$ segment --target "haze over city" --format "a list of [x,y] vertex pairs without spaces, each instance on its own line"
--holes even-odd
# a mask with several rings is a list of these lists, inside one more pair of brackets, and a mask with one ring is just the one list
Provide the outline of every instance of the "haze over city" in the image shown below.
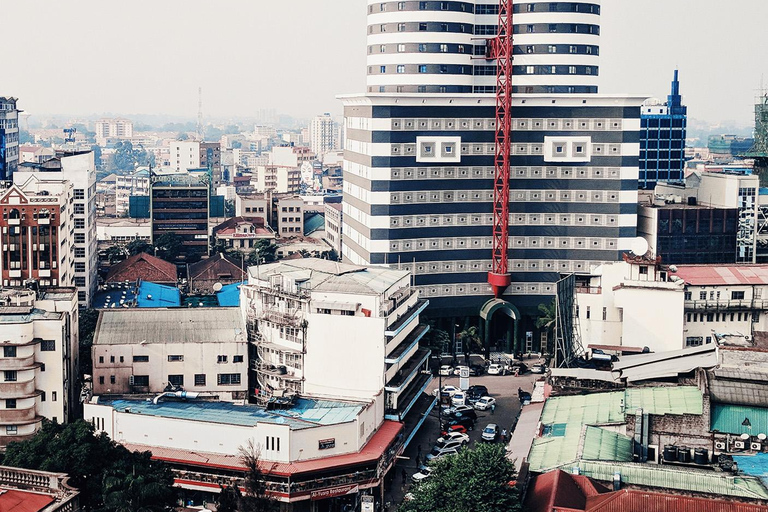
[[[21,2],[4,2],[4,18],[14,20],[34,19],[36,32],[47,37],[31,36],[24,22],[4,26],[4,37],[18,41],[19,51],[5,54],[5,71],[2,81],[5,93],[23,98],[19,106],[36,116],[47,114],[163,114],[193,118],[197,115],[198,87],[203,87],[204,114],[211,117],[249,116],[257,109],[270,108],[303,119],[321,112],[342,113],[335,95],[365,92],[365,3],[360,0],[296,0],[287,8],[285,2],[138,0],[127,3],[90,0],[75,3],[34,0]],[[725,10],[719,1],[699,0],[694,3],[657,0],[637,2],[607,0],[603,3],[600,69],[602,93],[630,93],[665,98],[673,68],[680,68],[683,97],[692,118],[714,124],[729,122],[749,127],[753,120],[753,100],[764,72],[768,41],[760,36],[768,11],[768,3],[760,0],[735,0]]]

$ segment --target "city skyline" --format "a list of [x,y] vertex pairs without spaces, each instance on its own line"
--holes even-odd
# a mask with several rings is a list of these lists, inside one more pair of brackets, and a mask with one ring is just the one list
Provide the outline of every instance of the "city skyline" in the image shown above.
[[[79,3],[80,9],[44,0],[6,4],[8,19],[35,19],[36,28],[49,37],[36,39],[25,36],[25,24],[17,23],[6,27],[7,38],[20,40],[18,51],[8,53],[6,65],[20,72],[4,77],[2,94],[20,98],[19,106],[33,116],[53,115],[154,114],[195,118],[198,108],[198,87],[203,88],[203,112],[206,118],[250,117],[259,109],[272,109],[301,119],[327,111],[338,117],[342,109],[336,95],[365,92],[365,3],[354,0],[321,3],[299,0],[290,11],[277,4],[225,2],[219,3],[169,1],[159,5],[142,0],[130,3],[130,10],[90,0]],[[756,64],[768,49],[768,42],[757,39],[761,14],[768,14],[768,5],[752,0],[741,0],[739,9],[719,10],[713,1],[700,2],[695,12],[683,5],[652,0],[637,4],[608,0],[603,3],[599,92],[607,94],[637,94],[664,99],[675,67],[680,69],[682,95],[692,118],[712,123],[750,125],[753,118],[753,101],[764,72]],[[729,35],[730,45],[725,49],[719,39],[711,36],[713,23]],[[51,75],[56,77],[57,88],[50,88]],[[48,41],[60,41],[54,49]]]

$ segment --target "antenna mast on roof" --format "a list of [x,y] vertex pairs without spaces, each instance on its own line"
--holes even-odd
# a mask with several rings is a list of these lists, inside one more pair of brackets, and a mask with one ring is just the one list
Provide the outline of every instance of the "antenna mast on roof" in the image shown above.
[[202,99],[202,89],[203,88],[199,87],[198,115],[197,122],[197,136],[198,140],[202,142],[204,140],[203,135],[203,122]]

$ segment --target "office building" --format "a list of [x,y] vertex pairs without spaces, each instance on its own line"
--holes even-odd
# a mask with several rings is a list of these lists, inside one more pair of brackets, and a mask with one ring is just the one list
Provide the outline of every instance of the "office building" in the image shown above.
[[342,254],[342,222],[343,215],[341,203],[327,203],[324,205],[325,209],[325,226],[326,240],[331,244],[333,248],[339,256]]
[[[355,264],[384,264],[410,270],[421,296],[430,300],[430,316],[475,315],[492,294],[486,275],[491,269],[493,179],[494,175],[495,98],[491,95],[363,95],[343,97],[348,137],[344,168],[343,260]],[[510,194],[509,266],[513,282],[503,295],[524,314],[537,315],[538,304],[549,304],[561,274],[582,273],[603,262],[619,261],[636,236],[640,106],[644,98],[592,95],[534,96],[514,96]]]
[[285,166],[279,165],[268,165],[264,166],[258,166],[254,171],[255,175],[251,181],[257,192],[268,192],[281,194],[288,193],[295,193],[299,192],[301,184],[301,171],[300,167]]
[[314,117],[311,121],[309,129],[310,133],[310,146],[313,153],[319,157],[330,151],[336,149],[336,124],[329,113]]
[[210,191],[207,173],[184,173],[182,174],[167,174],[163,175],[153,174],[152,179],[150,201],[150,215],[152,222],[152,243],[156,244],[158,238],[165,234],[175,234],[182,238],[183,246],[181,257],[194,261],[209,253],[209,235]]
[[171,169],[177,172],[201,168],[201,158],[202,150],[200,141],[182,141],[178,140],[170,143],[169,150],[169,164]]
[[77,293],[74,288],[39,288],[41,289],[9,288],[0,291],[0,323],[4,338],[0,364],[3,368],[0,389],[0,447],[5,447],[9,442],[28,440],[41,428],[43,419],[65,423],[76,417],[79,406],[78,347],[78,306]]
[[[498,31],[498,3],[485,0],[453,1],[381,1],[368,0],[367,93],[494,93],[496,85],[496,68],[494,60],[484,59],[488,51],[486,40],[495,38]],[[514,40],[513,93],[577,94],[597,93],[600,29],[600,0],[588,2],[536,2],[516,3],[513,7]]]
[[26,163],[21,165],[14,178],[14,184],[24,184],[34,175],[42,184],[66,181],[73,185],[73,201],[71,205],[73,217],[72,222],[68,227],[73,237],[73,258],[74,284],[78,289],[78,300],[81,306],[89,307],[97,285],[97,268],[98,262],[96,228],[96,174],[93,151],[58,151],[56,157],[41,164]]
[[678,70],[675,70],[670,92],[666,103],[661,104],[656,100],[649,100],[644,103],[641,113],[640,154],[640,163],[639,186],[644,189],[653,189],[657,182],[682,182],[684,178],[685,156],[685,147],[687,124],[687,107],[682,104],[682,99],[678,77]]
[[222,181],[222,171],[221,146],[219,142],[200,142],[200,168],[207,169],[211,177],[214,186],[219,186]]
[[19,111],[17,108],[17,99],[10,97],[0,97],[0,180],[12,180],[13,174],[16,170],[19,162],[19,129],[18,125]]

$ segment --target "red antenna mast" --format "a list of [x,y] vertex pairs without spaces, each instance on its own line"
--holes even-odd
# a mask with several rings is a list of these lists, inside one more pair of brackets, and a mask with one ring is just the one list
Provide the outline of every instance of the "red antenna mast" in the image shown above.
[[493,232],[492,269],[488,276],[488,282],[492,287],[495,297],[500,298],[505,290],[511,283],[511,276],[508,270],[509,202],[510,158],[511,151],[512,105],[513,17],[513,0],[499,0],[499,24],[497,37],[488,41],[488,59],[497,59],[496,114],[494,193],[493,200]]

